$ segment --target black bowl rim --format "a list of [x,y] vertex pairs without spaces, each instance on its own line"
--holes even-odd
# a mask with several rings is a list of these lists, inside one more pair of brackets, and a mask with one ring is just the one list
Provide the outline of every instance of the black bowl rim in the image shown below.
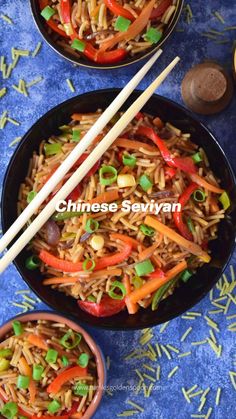
[[[51,109],[45,114],[41,116],[25,134],[15,150],[11,158],[4,176],[2,190],[2,204],[4,201],[5,193],[7,186],[8,175],[20,149],[27,140],[28,136],[36,129],[38,124],[43,120],[49,119],[52,114],[59,111],[63,107],[79,101],[81,97],[94,95],[98,94],[105,95],[108,93],[113,92],[117,95],[122,89],[107,88],[109,89],[104,89],[87,92],[76,96],[65,101],[57,105]],[[157,94],[153,94],[157,99],[161,99],[163,102],[170,103],[195,121],[206,131],[220,151],[225,162],[228,170],[233,181],[234,189],[236,186],[236,177],[229,161],[223,149],[209,128],[208,128],[190,111],[183,106],[170,99]],[[177,310],[174,314],[169,316],[169,321],[179,316],[194,306],[205,297],[221,277],[233,255],[236,244],[236,232],[235,234],[235,239],[229,250],[229,254],[225,263],[220,272],[215,277],[213,282],[208,283],[203,293],[195,300],[194,305],[186,304],[183,310],[181,309]],[[127,331],[143,329],[143,326],[136,326],[130,325],[124,329],[122,326],[114,326],[93,324],[88,320],[83,320],[80,324],[86,324],[95,328],[110,330],[118,330]],[[44,303],[55,311],[54,307],[43,298],[34,288],[27,278],[24,277],[17,262],[14,260],[13,262],[18,272],[29,287]],[[1,205],[1,215],[3,234],[6,230],[4,211],[4,205]],[[159,325],[155,320],[149,322],[147,327],[153,327]],[[66,316],[76,320],[75,316],[66,314]],[[134,93],[141,94],[142,90],[135,90]],[[64,315],[63,309],[60,314]]]
[[138,55],[138,57],[132,57],[127,60],[129,61],[119,64],[108,64],[103,66],[100,64],[93,63],[89,61],[87,63],[81,62],[80,59],[73,58],[72,54],[68,53],[58,46],[52,40],[50,36],[41,21],[40,16],[36,13],[36,9],[35,0],[30,0],[31,12],[36,26],[43,38],[51,48],[63,58],[69,61],[77,66],[93,69],[106,70],[125,67],[136,63],[140,61],[145,59],[157,51],[167,40],[173,32],[178,22],[183,9],[184,0],[177,0],[177,6],[176,10],[168,27],[162,39],[156,44],[143,54]]

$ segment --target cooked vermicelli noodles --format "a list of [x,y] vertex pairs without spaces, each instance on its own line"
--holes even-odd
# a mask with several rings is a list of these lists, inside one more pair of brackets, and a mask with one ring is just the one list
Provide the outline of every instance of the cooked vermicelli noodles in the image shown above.
[[[210,241],[216,239],[218,224],[224,217],[228,195],[218,185],[218,181],[211,170],[205,151],[192,142],[188,133],[183,133],[177,128],[168,123],[164,123],[157,117],[139,113],[122,134],[105,153],[68,197],[66,202],[108,204],[116,204],[117,211],[79,212],[68,211],[56,212],[31,242],[30,247],[34,255],[39,256],[41,271],[45,277],[44,284],[75,298],[81,308],[97,316],[108,316],[114,314],[127,307],[130,314],[135,313],[140,307],[156,309],[160,301],[171,293],[181,280],[186,281],[204,263],[209,262],[210,258],[208,247]],[[41,143],[38,152],[33,155],[25,182],[21,186],[19,194],[19,212],[23,210],[47,181],[61,163],[98,118],[101,111],[88,114],[73,114],[71,123],[60,128],[60,134],[52,136]],[[158,204],[180,204],[181,211],[168,212],[163,210],[157,214],[148,205],[145,211],[122,211],[122,206],[125,200],[129,200],[132,204],[148,204],[154,201]],[[84,160],[120,116],[116,115],[60,183],[48,199],[52,197]],[[28,262],[29,269],[33,269],[32,264]]]

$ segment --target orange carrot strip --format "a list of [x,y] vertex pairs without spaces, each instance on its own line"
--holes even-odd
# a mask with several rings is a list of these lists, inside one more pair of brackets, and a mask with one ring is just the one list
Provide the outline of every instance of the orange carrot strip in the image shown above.
[[[71,119],[77,121],[81,121],[85,115],[84,113],[74,113],[73,115],[72,113]],[[86,116],[90,115],[94,115],[94,113],[87,113]]]
[[89,204],[96,203],[109,203],[115,201],[119,199],[119,195],[118,190],[112,190],[103,193],[92,199],[88,201]]
[[153,279],[148,281],[143,285],[139,288],[135,290],[129,295],[125,298],[130,302],[133,303],[137,303],[138,301],[143,299],[160,288],[163,285],[171,279],[178,275],[180,273],[187,268],[187,264],[186,261],[181,261],[183,262],[178,263],[175,267],[168,271],[166,273],[164,277],[154,278]]
[[31,376],[32,372],[31,368],[28,364],[24,356],[22,356],[19,360],[19,366],[20,370],[24,376]]
[[209,205],[210,207],[210,211],[211,213],[215,213],[219,211],[220,210],[219,206],[215,197],[211,196]]
[[123,147],[121,148],[129,149],[140,150],[140,148],[145,149],[152,152],[158,152],[158,150],[157,148],[143,142],[139,141],[131,140],[123,138],[117,138],[113,144],[113,146]]
[[205,262],[208,263],[211,259],[210,255],[208,255],[205,251],[204,252],[200,246],[186,239],[179,234],[175,231],[162,223],[155,218],[150,216],[146,216],[144,223],[151,227],[152,227],[170,239],[186,249],[191,253],[197,256]]
[[44,350],[48,350],[48,347],[45,341],[42,336],[31,334],[29,334],[27,338],[28,342],[37,347]]
[[150,258],[156,249],[160,244],[159,240],[158,242],[155,243],[151,246],[147,248],[146,248],[140,252],[138,256],[140,261],[142,261],[146,259]]
[[29,400],[31,404],[34,404],[36,395],[37,393],[37,389],[35,381],[31,378],[29,386],[29,392],[30,398]]
[[74,283],[78,282],[79,278],[73,277],[52,277],[54,278],[49,278],[44,280],[43,283],[43,285],[50,285],[61,284],[70,283]]
[[141,245],[143,245],[135,239],[126,235],[117,233],[111,233],[110,236],[110,238],[116,240],[120,240],[126,243],[131,245],[133,249],[137,249],[138,246]]
[[196,174],[191,174],[190,177],[192,181],[196,183],[200,186],[210,191],[218,194],[222,194],[224,191],[224,189],[222,189],[216,186],[209,183],[203,178],[200,176]]
[[[125,301],[127,309],[129,314],[135,314],[138,310],[138,306],[136,303],[132,303],[129,299],[125,298]],[[131,290],[131,286],[129,278],[127,274],[125,274],[123,279],[123,283],[125,287],[126,291],[126,297],[130,295],[132,291]]]

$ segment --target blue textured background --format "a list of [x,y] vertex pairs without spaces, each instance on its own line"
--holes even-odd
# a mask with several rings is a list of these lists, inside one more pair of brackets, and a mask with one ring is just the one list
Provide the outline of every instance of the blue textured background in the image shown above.
[[[229,378],[229,370],[235,370],[235,334],[227,330],[228,321],[222,313],[211,315],[219,324],[220,332],[216,332],[217,340],[223,347],[222,356],[218,359],[208,344],[197,347],[190,346],[192,341],[205,339],[210,333],[203,316],[193,320],[185,320],[181,318],[172,321],[162,334],[159,327],[152,329],[155,336],[151,342],[170,343],[180,348],[181,352],[192,351],[190,356],[180,359],[174,354],[173,359],[168,361],[164,354],[160,360],[161,370],[161,379],[149,399],[143,397],[142,391],[138,396],[133,395],[132,390],[118,389],[110,396],[106,394],[96,418],[115,418],[117,414],[132,407],[126,404],[128,399],[138,402],[145,410],[142,414],[135,414],[137,418],[186,419],[197,413],[197,397],[192,399],[192,404],[187,404],[181,392],[181,387],[191,388],[195,383],[204,389],[210,385],[211,389],[203,414],[212,406],[213,410],[211,417],[219,419],[225,418],[232,419],[236,416],[236,395]],[[73,95],[66,84],[66,78],[72,79],[76,90],[76,94],[107,87],[123,87],[142,64],[118,70],[100,71],[75,67],[62,59],[43,42],[41,52],[34,58],[22,58],[9,80],[1,80],[0,88],[6,85],[8,92],[0,101],[0,114],[7,109],[10,115],[22,124],[18,127],[8,123],[4,130],[0,130],[0,150],[1,154],[0,175],[0,185],[10,158],[15,149],[8,144],[16,137],[22,136],[39,117],[54,106]],[[214,59],[231,69],[232,45],[236,31],[226,32],[224,39],[228,39],[227,44],[216,44],[201,34],[211,28],[222,31],[224,27],[211,13],[217,9],[224,17],[226,26],[236,25],[236,6],[228,0],[189,1],[193,11],[193,21],[188,26],[183,15],[174,34],[165,46],[165,52],[151,72],[141,84],[143,90],[159,71],[178,53],[182,59],[181,63],[160,89],[159,93],[182,103],[180,92],[180,83],[187,69],[206,58]],[[135,368],[142,368],[143,361],[124,361],[122,357],[138,346],[139,332],[113,332],[88,329],[100,344],[106,356],[111,357],[111,366],[108,372],[108,385],[113,386],[123,386],[138,383]],[[11,47],[34,50],[41,37],[33,23],[28,2],[23,0],[1,0],[0,13],[5,14],[12,18],[14,25],[9,25],[0,18],[0,30],[1,54],[11,61]],[[229,108],[220,115],[202,118],[215,134],[226,152],[235,170],[236,167],[235,136],[236,123],[235,97]],[[20,302],[21,297],[14,292],[27,288],[12,265],[1,277],[0,298],[0,323],[21,311],[12,305],[12,301]],[[43,76],[43,81],[30,89],[30,95],[27,99],[12,89],[12,84],[18,84],[19,79],[23,78],[28,82],[39,76]],[[204,314],[214,308],[207,296],[195,309]],[[215,394],[218,386],[222,388],[221,406],[215,407]],[[194,328],[184,343],[180,343],[180,337],[190,325]],[[175,365],[179,365],[179,370],[171,379],[167,380],[167,375]],[[236,314],[235,305],[232,301],[228,314]],[[47,308],[42,304],[37,304],[36,308]],[[235,255],[232,264],[236,262]],[[151,364],[146,358],[146,363]]]

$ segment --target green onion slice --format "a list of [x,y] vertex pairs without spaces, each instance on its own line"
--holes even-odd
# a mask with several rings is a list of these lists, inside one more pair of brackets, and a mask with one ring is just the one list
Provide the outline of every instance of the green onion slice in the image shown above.
[[17,387],[20,389],[27,389],[29,386],[30,381],[30,377],[21,375],[20,374],[17,380]]
[[16,320],[12,323],[13,330],[16,336],[20,336],[23,332],[23,327],[21,322]]
[[142,175],[139,179],[139,184],[144,191],[147,192],[153,185],[152,181],[150,179],[147,175],[143,174],[145,175]]
[[79,51],[80,52],[84,52],[86,45],[84,42],[78,39],[74,39],[71,45],[72,48]]
[[193,156],[192,154],[192,158],[195,163],[199,163],[203,160],[200,152],[195,153]]
[[99,227],[99,222],[95,220],[92,218],[91,218],[87,220],[85,227],[85,231],[89,233],[93,233],[97,231]]
[[90,295],[87,297],[87,301],[92,302],[96,302],[96,298],[92,295]]
[[13,353],[12,349],[8,348],[10,349],[6,348],[8,349],[1,349],[0,352],[0,358],[7,358],[12,356],[13,354]]
[[64,211],[66,212],[58,213],[54,214],[52,217],[53,220],[58,221],[62,221],[75,217],[79,216],[83,214],[83,212],[74,212]]
[[73,128],[72,129],[72,140],[70,141],[75,142],[79,142],[81,138],[81,131],[79,129]]
[[36,364],[34,365],[33,366],[33,378],[35,381],[39,381],[41,379],[44,369],[44,367],[42,365]]
[[61,359],[63,366],[65,367],[69,365],[69,360],[67,356],[63,355]]
[[77,364],[83,368],[86,368],[89,362],[89,355],[86,353],[82,353],[79,357],[77,363]]
[[56,363],[58,355],[58,352],[57,351],[53,349],[49,349],[47,352],[45,359],[50,365],[50,363],[52,364]]
[[157,30],[156,28],[150,27],[144,36],[144,39],[149,42],[153,44],[159,42],[162,36],[162,32]]
[[155,311],[157,309],[160,302],[169,289],[178,281],[179,277],[179,274],[177,277],[169,281],[156,291],[152,299],[152,303],[151,305],[152,311]]
[[96,265],[95,261],[90,258],[86,258],[88,259],[85,259],[82,265],[83,269],[85,272],[89,272],[93,271]]
[[[118,300],[122,300],[125,296],[126,294],[126,290],[124,285],[119,281],[114,281],[111,285],[110,289],[108,293],[108,294],[110,298]],[[118,294],[114,292],[117,287],[121,292],[121,294]]]
[[73,391],[76,396],[86,396],[88,392],[89,388],[88,385],[80,381],[78,381]]
[[50,144],[47,143],[44,145],[44,149],[46,156],[55,155],[61,152],[62,150],[62,144],[58,143]]
[[141,224],[140,227],[141,232],[146,236],[152,237],[155,233],[155,230],[151,227],[148,226],[144,224]]
[[49,403],[48,408],[48,412],[54,414],[52,413],[56,413],[60,410],[61,406],[60,402],[56,400],[53,400],[53,401]]
[[136,264],[135,267],[136,274],[140,277],[144,275],[146,275],[155,271],[154,267],[149,259],[148,259],[144,261]]
[[205,192],[200,189],[196,189],[193,193],[193,199],[197,202],[204,202],[206,198],[206,196]]
[[221,195],[220,194],[219,201],[220,201],[222,205],[224,210],[227,210],[230,206],[231,204],[229,196],[225,190]]
[[36,269],[40,266],[41,262],[39,258],[37,256],[34,255],[30,256],[30,257],[26,259],[25,265],[27,269],[31,270],[35,270]]
[[18,411],[18,407],[16,403],[14,402],[9,402],[5,404],[1,411],[1,413],[4,417],[8,419],[12,419],[17,415]]
[[132,21],[122,16],[118,16],[116,20],[114,28],[115,28],[115,30],[122,32],[126,32],[128,29]]
[[195,228],[192,220],[190,216],[189,218],[188,216],[187,223],[189,229],[191,233],[192,231],[192,233],[195,232]]
[[123,154],[122,159],[123,163],[125,166],[134,167],[136,164],[137,158],[133,155],[127,154]]
[[0,372],[2,372],[8,370],[10,365],[10,361],[4,358],[0,358]]
[[82,338],[81,334],[77,333],[76,334],[71,330],[69,330],[60,340],[60,344],[67,349],[74,349],[80,342]]
[[[101,184],[106,186],[110,185],[116,181],[117,177],[117,170],[112,166],[102,166],[99,171],[99,176],[100,182]],[[108,176],[109,174],[109,178]]]
[[181,274],[181,279],[183,282],[187,282],[189,279],[193,274],[193,272],[187,269]]
[[37,192],[32,190],[32,191],[29,192],[27,196],[27,203],[29,203],[34,199],[37,194]]
[[41,16],[46,20],[48,21],[56,12],[55,9],[54,9],[51,7],[50,6],[46,6],[41,12]]

